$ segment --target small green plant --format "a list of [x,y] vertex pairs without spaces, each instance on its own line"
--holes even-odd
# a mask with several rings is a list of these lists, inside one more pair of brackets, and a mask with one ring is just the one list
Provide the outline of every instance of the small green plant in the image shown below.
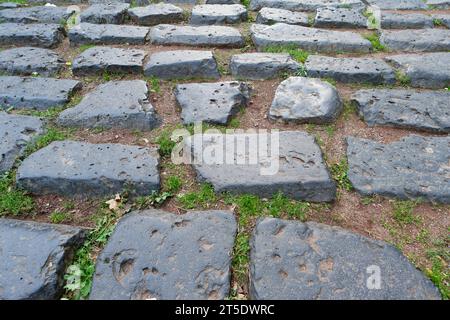
[[111,74],[106,70],[104,71],[102,76],[103,80],[107,82],[111,80]]
[[342,115],[345,120],[348,120],[352,114],[358,113],[357,112],[356,104],[351,102],[352,101],[344,101],[344,106],[343,110]]
[[343,158],[337,163],[333,164],[330,168],[331,174],[334,180],[336,181],[338,188],[348,191],[352,191],[353,187],[348,177],[348,172],[349,168],[348,164],[347,159]]
[[326,131],[329,138],[332,138],[334,135],[336,131],[336,126],[334,124],[330,124],[325,127],[325,131]]
[[250,0],[241,0],[241,4],[247,8],[249,8],[250,4]]
[[147,81],[150,85],[150,90],[151,92],[156,94],[160,93],[161,90],[160,85],[160,81],[157,77],[153,76],[147,78]]
[[196,192],[192,192],[180,195],[179,195],[177,199],[184,209],[192,209],[200,207],[201,208],[208,208],[211,203],[215,202],[216,198],[213,186],[205,183],[201,185],[200,190]]
[[444,300],[450,300],[450,273],[449,268],[450,254],[448,250],[449,241],[447,239],[447,243],[438,243],[436,247],[427,251],[427,256],[431,261],[432,265],[431,268],[426,269],[425,271],[427,275],[433,282],[438,288]]
[[311,28],[313,26],[315,22],[315,18],[316,14],[314,13],[310,13],[312,14],[308,14],[308,24]]
[[400,225],[405,225],[419,222],[420,221],[418,217],[417,217],[413,214],[414,208],[418,205],[419,201],[406,200],[404,201],[398,200],[400,201],[395,201],[393,205],[393,217],[396,222]]
[[400,85],[405,86],[409,86],[411,82],[411,80],[407,75],[407,74],[400,70],[396,70],[395,75],[397,81]]
[[34,116],[51,120],[56,119],[56,118],[63,109],[64,111],[64,107],[52,107],[45,110],[18,110],[18,112],[16,113]]
[[434,18],[433,21],[434,26],[442,26],[443,24],[443,23],[442,19],[436,18]]
[[17,215],[27,213],[31,211],[34,206],[34,202],[32,198],[27,195],[24,191],[18,190],[14,188],[14,172],[8,172],[1,176],[0,177],[0,216],[11,214],[12,215]]
[[150,206],[157,207],[161,206],[167,199],[173,196],[174,195],[170,192],[163,192],[161,193],[154,191],[148,196],[145,196],[137,197],[135,201],[135,206],[136,204],[137,209],[141,210],[150,207]]
[[172,193],[176,193],[177,192],[181,189],[182,185],[182,183],[181,179],[177,176],[171,176],[167,178],[167,190]]
[[58,224],[66,221],[69,220],[69,216],[67,213],[58,211],[54,211],[50,216],[50,221],[53,223]]
[[240,124],[240,120],[238,118],[234,118],[232,119],[231,119],[228,125],[228,127],[235,129],[239,128]]
[[289,44],[291,45],[279,46],[269,46],[264,49],[265,52],[274,53],[289,53],[292,57],[292,58],[300,63],[305,63],[309,55],[309,53],[308,52],[301,49],[296,45],[294,44]]
[[48,128],[48,129],[45,134],[40,136],[32,143],[27,146],[25,154],[30,154],[48,145],[52,142],[56,141],[60,141],[64,140],[68,138],[69,134],[67,131],[61,131],[55,128]]
[[233,274],[236,279],[239,283],[243,283],[247,282],[247,278],[249,261],[249,252],[250,250],[249,235],[243,232],[239,232],[237,236],[235,242],[233,253],[233,258],[232,262]]
[[337,85],[337,81],[335,79],[331,78],[323,78],[322,80],[329,83],[330,84],[335,87]]
[[382,44],[381,44],[379,36],[376,32],[374,32],[370,34],[365,36],[366,39],[369,40],[372,45],[373,51],[376,52],[385,52],[387,51],[387,47]]
[[159,152],[162,157],[168,157],[171,155],[172,151],[176,144],[176,142],[171,139],[171,130],[169,129],[165,129],[160,133],[155,142],[159,145]]

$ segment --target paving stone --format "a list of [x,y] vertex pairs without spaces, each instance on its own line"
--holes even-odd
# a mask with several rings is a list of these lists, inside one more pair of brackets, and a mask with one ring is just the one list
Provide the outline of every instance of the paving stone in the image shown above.
[[410,79],[410,83],[413,87],[434,88],[446,88],[450,83],[450,52],[441,52],[439,53],[427,53],[419,55],[409,54],[390,56],[386,57],[385,60],[392,64],[397,68],[398,68]]
[[0,176],[12,168],[17,157],[21,155],[29,142],[33,140],[37,136],[43,133],[43,123],[39,118],[30,116],[9,114],[0,111],[0,139],[2,142],[0,145]]
[[359,0],[250,0],[250,10],[254,10],[254,11],[262,9],[264,7],[279,8],[288,10],[301,11],[314,11],[319,8],[324,7],[334,7],[363,6],[364,4]]
[[56,141],[32,154],[24,160],[18,169],[16,179],[17,186],[32,193],[41,195],[52,194],[75,197],[84,196],[91,198],[96,197],[110,196],[127,190],[131,196],[150,194],[154,191],[159,191],[160,185],[160,179],[158,170],[159,164],[159,157],[155,149],[136,146],[130,146],[118,144],[95,144],[73,141]]
[[38,6],[33,7],[28,7],[0,10],[0,22],[26,23],[50,23],[59,24],[65,21],[72,15],[74,11],[64,7]]
[[436,137],[427,137],[416,135],[410,135],[398,141],[388,144],[383,144],[370,140],[351,137],[347,138],[347,154],[349,165],[348,177],[355,188],[361,195],[377,195],[407,199],[415,199],[419,198],[424,200],[442,203],[450,203],[450,178],[449,155],[450,136]]
[[239,4],[242,2],[239,0],[206,0],[205,3],[208,4]]
[[305,12],[296,12],[288,10],[283,9],[271,8],[262,8],[259,12],[256,19],[256,23],[261,24],[265,24],[284,23],[288,24],[308,26],[309,25],[308,16]]
[[381,27],[385,29],[413,29],[432,28],[434,25],[433,18],[427,15],[423,14],[414,13],[410,14],[403,14],[388,12],[382,12],[381,17]]
[[383,60],[374,58],[338,58],[314,55],[310,55],[305,63],[306,72],[309,77],[331,78],[337,81],[345,83],[359,83],[382,84],[395,84],[395,71],[386,63]]
[[269,118],[273,120],[281,120],[286,122],[307,123],[312,123],[323,124],[333,122],[341,112],[343,107],[342,101],[335,87],[326,82],[320,80],[301,77],[291,77],[281,82],[276,91],[275,96],[269,111]]
[[144,59],[146,55],[145,51],[136,49],[126,49],[96,46],[86,50],[79,55],[73,60],[72,69],[73,74],[80,76],[96,74],[102,74],[106,72],[117,73],[142,74]]
[[55,47],[62,42],[65,34],[64,28],[58,24],[29,24],[7,23],[0,23],[0,45],[4,46],[13,45],[17,46],[22,45],[41,47],[50,48]]
[[[186,141],[187,150],[192,147],[193,165],[199,181],[211,183],[216,192],[229,192],[233,194],[255,194],[261,197],[269,198],[280,192],[293,199],[317,202],[326,202],[331,201],[335,198],[336,188],[323,160],[321,151],[313,136],[301,131],[281,131],[279,135],[279,148],[277,148],[277,136],[274,132],[259,137],[257,133],[229,134],[225,136],[208,134],[201,136],[196,135]],[[222,150],[226,142],[226,160],[218,151],[216,157],[210,157],[214,150]],[[243,148],[246,144],[248,140],[248,148]],[[237,150],[233,149],[237,143]],[[197,156],[202,155],[203,159]]]
[[352,102],[356,103],[360,114],[370,126],[377,125],[383,125],[437,132],[450,132],[450,92],[429,91],[399,90],[377,89],[371,89],[369,90],[360,90],[352,95]]
[[380,42],[391,50],[398,51],[446,51],[450,50],[450,30],[442,29],[422,29],[418,30],[400,30],[390,31],[382,30],[380,38]]
[[83,242],[87,234],[85,230],[75,227],[1,218],[0,223],[0,268],[1,272],[0,279],[0,300],[42,300],[59,299],[63,292],[65,267],[67,267],[74,252]]
[[106,4],[96,4],[92,5],[82,12],[81,12],[80,16],[81,22],[86,22],[96,24],[122,24],[127,16],[127,10],[130,5],[126,3],[110,3]]
[[352,32],[336,31],[297,26],[282,23],[278,23],[270,26],[258,24],[253,24],[250,29],[252,38],[259,51],[269,46],[280,45],[297,45],[302,49],[309,51],[320,52],[337,52],[335,51],[368,53],[371,49],[371,43],[360,35],[356,33]]
[[363,9],[359,8],[340,8],[326,7],[317,9],[317,11],[314,22],[314,27],[335,28],[367,28],[367,18],[363,14]]
[[179,45],[202,46],[234,47],[240,47],[244,45],[244,39],[238,30],[234,28],[225,26],[183,26],[164,24],[162,24],[151,28],[150,35],[151,43],[159,45]]
[[149,28],[145,27],[123,25],[105,24],[100,24],[80,23],[69,30],[69,37],[71,45],[94,44],[131,44],[142,45],[148,40]]
[[247,20],[247,11],[245,7],[240,4],[224,5],[216,4],[218,5],[211,5],[197,5],[193,7],[190,19],[190,24],[197,25],[231,24],[239,23]]
[[73,93],[81,88],[81,82],[74,80],[37,77],[0,76],[0,105],[6,108],[13,107],[17,109],[32,109],[44,110],[52,107],[61,106],[67,103]]
[[0,52],[0,72],[15,75],[30,75],[37,72],[39,75],[50,76],[57,74],[62,68],[65,62],[58,55],[57,53],[51,50],[47,49],[31,47],[21,47],[17,48],[7,49]]
[[219,79],[220,75],[216,61],[211,51],[185,50],[176,50],[174,51],[165,51],[152,54],[148,62],[144,68],[144,74],[147,76],[154,76],[161,79],[172,79],[195,78],[202,78]]
[[178,84],[174,91],[175,98],[182,111],[181,117],[184,124],[190,124],[202,121],[209,123],[220,124],[226,124],[230,120],[232,116],[238,113],[240,109],[246,106],[250,97],[250,89],[245,83],[234,81],[229,82],[209,83],[198,83]]
[[198,0],[164,0],[162,1],[166,3],[179,4],[189,4],[194,5],[198,3]]
[[432,14],[432,19],[433,19],[438,22],[442,25],[448,27],[446,28],[450,28],[450,14],[434,14],[433,16]]
[[[341,228],[313,222],[306,223],[272,218],[266,218],[258,220],[250,242],[250,281],[249,296],[255,300],[371,300],[441,300],[439,292],[430,280],[410,263],[406,257],[396,248],[385,242],[368,238]],[[370,286],[376,285],[374,276],[379,270],[381,281],[379,290]]]
[[233,213],[226,211],[199,211],[189,212],[181,216],[158,210],[145,210],[131,213],[119,221],[108,243],[98,258],[90,298],[92,300],[147,300],[151,299],[164,300],[169,299],[184,300],[211,299],[209,300],[224,299],[230,294],[231,258],[237,226]]
[[4,2],[0,3],[0,10],[16,8],[23,6],[19,3],[11,2]]
[[174,5],[170,4],[162,3],[157,3],[144,7],[137,7],[129,9],[128,13],[131,19],[136,23],[140,25],[153,26],[153,25],[182,22],[184,20],[183,9]]
[[380,9],[385,10],[416,10],[427,9],[427,6],[423,0],[367,0],[367,1],[370,5],[374,5],[379,7]]
[[427,0],[427,5],[433,8],[440,9],[450,9],[450,0]]
[[284,53],[246,53],[242,54],[232,55],[230,63],[230,69],[233,77],[241,79],[247,79],[260,80],[274,78],[287,73],[295,73],[300,69],[300,64],[291,58],[290,54]]

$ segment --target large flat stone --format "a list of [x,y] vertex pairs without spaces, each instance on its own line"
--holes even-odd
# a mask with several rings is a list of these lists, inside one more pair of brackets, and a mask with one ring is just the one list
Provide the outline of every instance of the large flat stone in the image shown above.
[[11,45],[16,45],[14,46],[23,45],[49,48],[56,47],[63,40],[65,33],[64,28],[58,24],[29,24],[7,23],[0,23],[0,45],[6,46]]
[[319,8],[326,7],[334,7],[363,6],[363,3],[359,0],[250,0],[250,10],[259,10],[265,7],[287,9],[285,10],[304,11],[314,11]]
[[148,99],[148,90],[146,82],[141,80],[133,80],[129,81],[114,81],[99,85],[95,90],[87,94],[77,106],[64,110],[59,116],[57,121],[59,125],[63,126],[95,128],[119,128],[139,130],[148,130],[152,129],[158,125],[159,121],[154,109]]
[[250,29],[252,38],[258,50],[261,50],[269,46],[280,45],[296,45],[300,48],[308,51],[321,52],[337,52],[335,51],[368,53],[371,49],[371,43],[360,35],[356,33],[352,32],[337,31],[318,29],[291,25],[282,23],[278,23],[270,26],[258,24],[253,24]]
[[22,154],[28,143],[29,143],[37,136],[43,133],[43,122],[38,118],[29,116],[8,114],[4,112],[0,112],[0,141],[2,141],[0,145],[0,176],[12,168],[17,158]]
[[98,258],[90,296],[91,300],[105,299],[110,300],[147,300],[151,299],[164,300],[169,299],[184,300],[211,299],[209,300],[224,299],[229,295],[231,258],[236,230],[236,222],[232,213],[225,211],[199,211],[178,215],[158,210],[147,210],[129,214],[118,223],[108,243]]
[[126,3],[109,3],[107,4],[96,4],[92,5],[85,10],[81,12],[80,16],[81,22],[84,22],[96,24],[122,24],[124,21],[127,14],[127,10],[130,5]]
[[432,17],[428,15],[416,13],[403,14],[390,12],[381,12],[381,27],[385,29],[413,29],[432,28],[434,25]]
[[28,7],[0,10],[0,22],[27,23],[50,23],[59,24],[64,22],[72,15],[74,11],[70,9],[63,7],[40,6]]
[[303,12],[296,12],[288,10],[283,9],[271,8],[262,8],[258,13],[256,20],[256,23],[261,24],[265,24],[284,23],[288,24],[308,26],[309,24],[308,19],[308,15]]
[[94,197],[111,196],[126,190],[131,195],[147,195],[160,189],[160,181],[158,169],[159,163],[159,157],[155,149],[117,144],[94,144],[72,141],[56,141],[34,153],[24,160],[18,169],[16,179],[17,186],[32,193],[41,195],[52,194],[67,196],[79,196]]
[[310,55],[305,63],[306,72],[309,77],[331,78],[343,83],[359,83],[382,84],[395,84],[395,71],[386,63],[383,60],[374,58],[336,58],[324,56]]
[[314,27],[327,28],[367,28],[367,18],[363,14],[363,8],[340,8],[326,7],[317,9],[316,15],[314,21]]
[[378,6],[380,9],[385,10],[416,10],[427,9],[427,6],[423,0],[367,0],[368,3],[372,5]]
[[129,9],[128,13],[131,19],[137,24],[142,25],[150,26],[167,23],[175,23],[180,22],[184,20],[183,9],[171,4],[161,3],[157,3],[144,7],[137,7]]
[[239,4],[242,2],[239,0],[205,0],[205,3],[208,4]]
[[4,2],[0,3],[0,10],[8,9],[17,8],[22,6],[22,4],[13,2]]
[[409,128],[428,131],[441,132],[450,132],[450,92],[429,91],[399,90],[376,89],[370,90],[362,90],[358,91],[352,95],[352,99],[357,105],[360,114],[369,125],[385,125],[403,128]]
[[432,8],[439,9],[449,9],[450,7],[450,0],[427,0],[427,5]]
[[446,51],[450,50],[450,30],[442,29],[421,29],[419,30],[405,30],[385,31],[387,30],[381,31],[380,42],[391,50],[396,51],[412,51],[416,52],[427,51]]
[[240,47],[244,45],[244,39],[238,30],[234,28],[225,26],[180,26],[174,25],[162,24],[151,28],[150,35],[151,42],[154,44],[163,45],[179,45],[202,46],[234,47]]
[[61,106],[67,103],[73,93],[81,88],[81,82],[74,80],[34,77],[0,76],[0,106],[7,107],[13,107],[19,109],[29,109],[34,108],[39,110],[43,110],[52,107]]
[[135,45],[144,44],[148,40],[149,28],[143,27],[123,25],[105,24],[100,24],[80,23],[69,30],[69,37],[71,45],[94,44],[137,44]]
[[443,52],[439,53],[429,53],[418,55],[410,54],[389,56],[384,59],[395,66],[395,67],[400,69],[410,80],[410,84],[415,87],[432,88],[441,88],[448,87],[450,83],[450,52]]
[[192,10],[190,20],[190,24],[197,25],[203,25],[226,24],[233,24],[242,22],[247,20],[247,11],[245,7],[240,4],[224,5],[219,4],[215,5],[209,4],[204,5],[196,5]]
[[0,223],[0,289],[0,300],[40,300],[59,299],[63,292],[64,276],[65,270],[75,250],[84,240],[87,232],[82,229],[74,227],[8,219],[1,218]]
[[[341,228],[310,222],[304,223],[272,218],[259,219],[251,240],[250,258],[250,295],[251,299],[276,300],[403,300],[441,299],[439,292],[429,279],[412,265],[400,251],[388,243],[368,238],[345,230]],[[373,287],[378,270],[380,278],[380,288]]]
[[377,195],[407,199],[414,199],[419,198],[429,201],[445,203],[450,203],[450,177],[449,154],[450,136],[438,137],[426,137],[415,135],[411,135],[387,145],[370,140],[351,137],[347,138],[347,154],[349,165],[348,177],[357,191],[363,195]]

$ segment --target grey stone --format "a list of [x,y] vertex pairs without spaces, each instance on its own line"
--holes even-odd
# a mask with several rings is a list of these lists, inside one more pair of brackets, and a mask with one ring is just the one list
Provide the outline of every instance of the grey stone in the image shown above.
[[100,24],[80,23],[69,30],[69,37],[71,45],[94,44],[131,44],[142,45],[148,40],[149,28],[145,27],[108,24]]
[[284,53],[243,53],[245,54],[232,55],[230,63],[230,69],[233,77],[241,79],[247,79],[260,80],[274,78],[287,73],[296,73],[300,68],[300,64],[291,58],[290,54]]
[[[323,160],[321,151],[313,136],[301,131],[283,131],[278,134],[272,132],[265,135],[267,140],[255,133],[232,134],[222,135],[205,134],[201,136],[196,135],[186,141],[186,151],[192,149],[193,164],[198,180],[208,182],[213,185],[216,192],[229,192],[233,194],[255,194],[261,197],[268,198],[280,192],[293,199],[317,202],[326,202],[331,201],[335,198],[336,188]],[[215,150],[222,150],[227,138],[226,158]],[[237,145],[238,150],[230,149],[233,145]],[[262,146],[267,142],[267,148]],[[250,163],[250,159],[257,160]],[[277,138],[279,142],[279,149],[277,143]],[[215,151],[215,157],[211,154]],[[199,159],[200,154],[203,158]]]
[[73,93],[81,88],[81,82],[74,80],[37,77],[0,76],[0,106],[7,107],[13,107],[19,109],[29,109],[34,108],[40,110],[44,110],[52,107],[61,106],[68,102]]
[[40,300],[59,299],[63,292],[65,269],[78,246],[82,244],[87,234],[85,230],[75,227],[1,218],[0,223],[0,289],[0,300]]
[[449,156],[450,136],[436,137],[427,137],[415,135],[411,135],[389,144],[383,144],[370,140],[351,137],[347,138],[347,154],[349,165],[348,177],[355,188],[361,195],[377,195],[407,199],[415,199],[420,198],[424,200],[443,203],[450,203],[450,177]]
[[450,28],[450,14],[435,14],[431,16],[434,19],[433,24],[434,22],[435,21],[448,28]]
[[144,68],[144,74],[147,76],[155,76],[161,79],[172,79],[195,78],[207,78],[216,79],[220,78],[217,63],[211,51],[183,50],[176,50],[174,51],[165,51],[152,54],[148,62]]
[[23,6],[19,3],[11,2],[4,2],[0,3],[0,10],[16,8]]
[[152,26],[155,25],[167,23],[175,23],[180,22],[184,20],[183,9],[171,4],[158,3],[143,7],[137,7],[129,9],[128,13],[131,19],[136,23],[140,25]]
[[410,80],[410,85],[414,87],[433,88],[442,88],[447,87],[450,83],[450,52],[442,52],[438,53],[427,53],[419,55],[410,54],[390,56],[386,57],[385,60],[393,64],[395,67],[400,69]]
[[253,24],[250,29],[252,38],[258,50],[262,50],[266,47],[276,45],[296,45],[305,50],[317,52],[334,52],[338,51],[367,53],[371,50],[372,46],[370,42],[357,33],[351,32],[338,31],[318,29],[280,23],[268,26],[259,24]]
[[416,129],[420,130],[438,132],[450,132],[450,92],[439,92],[435,91],[431,92],[424,91],[420,92],[412,90],[399,90],[373,89],[371,90],[362,90],[358,91],[352,95],[352,101],[356,103],[360,114],[369,125],[384,125]]
[[288,24],[308,26],[309,24],[308,19],[308,15],[303,12],[296,12],[283,9],[271,8],[262,8],[259,12],[256,19],[256,23],[261,24],[265,24],[284,23]]
[[64,110],[59,116],[57,121],[59,125],[64,126],[92,128],[118,128],[140,130],[150,130],[157,126],[159,121],[154,109],[148,99],[148,90],[146,82],[141,80],[131,80],[129,81],[114,81],[99,85],[95,90],[87,94],[79,104],[72,108]]
[[4,22],[23,23],[50,23],[59,24],[66,21],[73,13],[74,11],[64,7],[37,6],[33,7],[28,7],[0,10],[0,21]]
[[231,258],[237,226],[233,213],[225,211],[201,211],[189,212],[183,215],[178,215],[158,210],[145,210],[131,213],[119,221],[108,243],[98,258],[90,298],[92,300],[145,300],[154,299],[161,300],[172,299],[177,300],[224,299],[229,295],[231,272]]
[[58,55],[57,53],[51,50],[47,49],[31,47],[20,47],[18,48],[7,49],[0,52],[0,72],[15,75],[29,75],[36,73],[40,75],[49,76],[55,75],[62,69],[64,62]]
[[[439,292],[430,280],[412,265],[398,249],[387,243],[362,236],[340,228],[312,222],[305,223],[273,218],[258,219],[250,244],[250,283],[249,294],[252,299],[275,300],[426,300],[441,300]],[[378,267],[381,273],[381,288],[376,289],[369,286]]]
[[387,31],[385,30],[381,32],[380,41],[383,45],[387,46],[389,50],[398,51],[446,51],[450,50],[450,30],[442,29],[421,29],[417,30],[403,30]]
[[202,121],[209,123],[222,124],[228,123],[232,116],[238,113],[240,109],[246,106],[250,97],[250,90],[246,83],[234,81],[229,82],[209,83],[198,83],[178,84],[174,91],[175,98],[182,111],[181,117],[184,124],[190,124]]
[[367,28],[367,18],[363,14],[363,10],[360,8],[340,8],[326,7],[317,9],[317,11],[314,22],[314,27],[337,28]]
[[416,10],[427,9],[427,6],[423,0],[367,0],[368,3],[372,5],[378,6],[380,9],[385,10]]
[[37,136],[43,133],[43,123],[39,118],[30,116],[9,114],[0,111],[0,139],[2,142],[0,145],[0,176],[12,168],[16,159],[22,154],[28,143],[29,143]]
[[239,0],[206,0],[205,3],[208,4],[239,4],[242,2]]
[[0,45],[6,46],[11,45],[23,45],[41,47],[50,48],[55,47],[62,42],[65,34],[64,28],[60,25],[56,24],[29,24],[7,23],[0,23]]
[[98,46],[87,49],[73,60],[72,69],[73,74],[80,76],[96,74],[103,74],[104,72],[138,74],[142,74],[144,59],[146,54],[143,50],[133,49],[125,49],[109,47],[102,47]]
[[176,4],[189,4],[193,5],[197,3],[199,1],[197,0],[162,0],[162,2]]
[[259,10],[265,7],[276,8],[298,11],[314,11],[319,8],[326,7],[357,7],[364,6],[363,2],[359,0],[250,0],[250,10]]
[[314,55],[310,55],[305,63],[306,72],[309,77],[331,78],[344,83],[359,83],[382,84],[395,84],[395,71],[386,63],[383,60],[374,58],[338,58]]
[[239,23],[247,20],[247,12],[246,8],[242,5],[238,4],[226,5],[211,5],[197,5],[193,7],[190,19],[190,23],[194,25],[205,25],[224,24],[228,24]]
[[24,160],[18,169],[16,179],[17,186],[32,193],[41,195],[52,194],[72,197],[76,196],[97,197],[110,196],[127,190],[131,196],[150,194],[154,191],[159,191],[160,185],[160,179],[158,170],[159,164],[159,156],[155,149],[136,146],[130,146],[118,144],[95,144],[73,141],[56,141],[32,154]]
[[179,45],[202,46],[234,47],[240,47],[244,45],[244,39],[238,30],[234,28],[225,26],[180,26],[174,25],[162,24],[151,28],[150,35],[151,43],[159,45]]
[[281,120],[286,122],[307,123],[314,123],[321,124],[333,122],[341,112],[343,107],[342,101],[335,87],[318,79],[314,79],[299,77],[291,77],[280,83],[276,91],[275,96],[269,111],[269,118],[273,120]]
[[80,15],[81,22],[86,22],[96,24],[122,24],[124,21],[127,14],[127,10],[130,5],[126,3],[110,3],[106,4],[96,4],[92,5],[82,12]]
[[431,28],[434,26],[433,22],[433,18],[427,15],[423,14],[416,13],[404,14],[388,12],[381,12],[381,27],[387,29],[414,29]]
[[427,5],[430,7],[438,9],[449,9],[450,7],[450,0],[427,0]]

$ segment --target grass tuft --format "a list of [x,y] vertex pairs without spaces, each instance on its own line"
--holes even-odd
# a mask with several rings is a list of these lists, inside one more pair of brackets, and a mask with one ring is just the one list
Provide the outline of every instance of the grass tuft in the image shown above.
[[387,47],[380,42],[379,35],[375,32],[365,36],[366,39],[369,40],[372,45],[373,51],[376,52],[386,52],[388,51]]
[[0,177],[0,217],[6,215],[12,215],[16,216],[22,214],[29,213],[34,207],[34,200],[23,191],[15,189],[14,184],[14,172],[8,172],[1,176]]
[[294,44],[290,45],[280,46],[269,46],[264,49],[265,52],[274,53],[289,53],[293,59],[300,63],[305,63],[309,55],[309,53],[299,48]]

